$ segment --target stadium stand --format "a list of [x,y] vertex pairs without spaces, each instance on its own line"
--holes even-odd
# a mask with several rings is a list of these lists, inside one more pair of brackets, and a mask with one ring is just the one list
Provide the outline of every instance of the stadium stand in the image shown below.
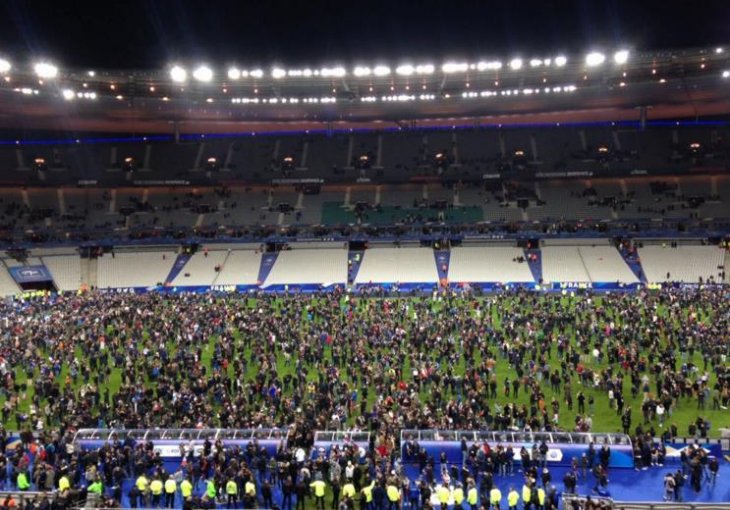
[[256,285],[261,283],[258,279],[261,262],[261,252],[252,249],[248,250],[236,249],[226,251],[226,257],[223,262],[220,270],[214,282],[215,285]]
[[280,252],[272,269],[264,283],[264,288],[276,285],[309,285],[313,284],[327,286],[338,284],[344,286],[347,282],[347,250],[344,248],[296,249]]
[[0,295],[5,296],[10,296],[18,294],[21,290],[15,281],[12,277],[7,270],[6,261],[8,259],[2,259],[0,270]]
[[[522,249],[507,247],[456,247],[451,250],[449,273],[449,282],[535,282],[528,265],[524,260],[524,253]],[[521,263],[517,259],[522,259]]]
[[615,247],[611,246],[579,246],[578,251],[589,277],[592,282],[608,282],[631,283],[638,283],[638,279],[628,266]]
[[58,290],[65,291],[75,291],[79,289],[82,283],[80,259],[78,255],[51,255],[41,257],[41,260],[51,273],[55,284]]
[[696,246],[680,245],[676,247],[669,247],[665,241],[660,244],[640,247],[638,252],[648,283],[676,282],[697,283],[701,281],[706,283],[710,280],[718,281],[718,274],[724,269],[726,252],[715,246]]
[[210,251],[204,248],[198,250],[188,261],[171,283],[174,286],[212,286],[219,275],[219,271],[228,256],[228,251]]
[[396,283],[400,282],[417,283],[434,283],[438,282],[438,277],[433,250],[421,248],[387,248],[375,247],[366,251],[355,281],[356,284],[380,283]]
[[119,252],[107,254],[97,260],[97,287],[102,289],[107,288],[143,287],[155,286],[162,283],[175,261],[176,253],[170,249],[157,251]]
[[589,282],[591,281],[588,271],[580,254],[578,247],[572,246],[547,246],[542,248],[543,280],[546,282]]

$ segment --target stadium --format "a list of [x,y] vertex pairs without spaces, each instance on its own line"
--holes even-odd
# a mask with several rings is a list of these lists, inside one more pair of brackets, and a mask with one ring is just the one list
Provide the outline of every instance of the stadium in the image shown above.
[[[444,35],[440,53],[424,55],[415,32],[396,30],[412,56],[373,38],[378,55],[325,58],[298,48],[297,33],[324,43],[333,35],[311,33],[294,14],[280,16],[275,2],[249,17],[240,6],[216,10],[215,25],[193,37],[195,17],[204,27],[209,12],[176,3],[174,23],[190,32],[180,39],[150,2],[123,14],[114,6],[94,7],[95,19],[115,18],[106,39],[75,6],[59,10],[57,23],[85,30],[66,32],[54,59],[40,50],[52,40],[51,13],[36,14],[14,5],[0,25],[0,435],[0,506],[25,510],[126,508],[380,510],[730,509],[730,261],[730,43],[698,29],[638,43],[554,44],[494,45],[483,52],[457,34]],[[270,39],[247,43],[258,57],[214,58],[211,42],[238,23],[257,35],[257,24],[273,31]],[[479,11],[472,22],[520,30],[503,20],[518,7],[499,6],[502,17]],[[162,66],[133,60],[154,46],[166,56]],[[348,28],[354,50],[366,48],[367,33]],[[456,3],[444,17],[474,28]],[[722,18],[721,9],[706,8],[701,23]],[[157,39],[134,32],[140,17]],[[345,9],[327,14],[331,23],[352,15]],[[455,57],[448,40],[469,48]],[[265,58],[276,47],[287,56]]]

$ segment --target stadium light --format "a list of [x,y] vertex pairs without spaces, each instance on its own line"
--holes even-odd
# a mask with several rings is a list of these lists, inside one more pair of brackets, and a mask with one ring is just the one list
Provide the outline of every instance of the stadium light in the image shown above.
[[[543,65],[543,60],[535,58],[534,58],[530,60],[530,67],[536,68],[534,67],[541,67],[539,66]],[[548,65],[550,64],[545,64]]]
[[4,74],[10,71],[12,67],[10,62],[8,60],[0,58],[0,74]]
[[722,77],[725,78],[729,78],[730,76],[730,71],[726,70],[724,72],[723,70]]
[[170,72],[170,76],[173,82],[180,83],[186,81],[187,77],[187,71],[180,66],[176,65],[171,68]]
[[241,78],[241,72],[238,68],[234,67],[232,67],[228,69],[228,73],[227,74],[229,79],[233,80],[237,80]]
[[516,58],[509,62],[510,69],[517,70],[521,69],[523,63],[521,59],[517,58]]
[[714,49],[716,54],[720,54],[724,52],[724,50],[722,47],[718,47]]
[[39,78],[47,79],[51,79],[55,78],[58,74],[58,69],[55,65],[45,62],[39,62],[34,65],[34,70],[36,74]]
[[420,65],[416,66],[416,73],[419,74],[433,74],[436,67],[432,64],[422,64],[424,65]]
[[456,62],[447,62],[442,65],[442,71],[447,74],[451,74],[461,72],[466,72],[468,69],[468,64],[461,62],[462,63]]
[[383,65],[377,65],[373,70],[373,74],[376,76],[386,76],[390,74],[391,73],[391,69],[387,66]]
[[598,66],[604,63],[606,58],[604,54],[599,52],[590,52],[586,57],[585,61],[587,66],[592,67]]
[[567,59],[566,57],[561,55],[561,56],[556,57],[554,62],[557,67],[564,67],[567,63]]
[[628,60],[629,55],[629,51],[627,50],[620,50],[614,53],[614,62],[619,65],[625,64]]
[[403,65],[401,65],[396,68],[396,73],[399,75],[405,76],[409,76],[413,74],[415,70],[413,65],[407,64]]
[[[251,77],[260,79],[264,76],[263,70],[259,69],[255,69],[257,70],[253,70],[248,73]],[[244,74],[243,72],[242,75]]]
[[213,77],[213,72],[208,66],[202,65],[195,69],[193,73],[193,77],[198,81],[203,82],[210,82]]
[[499,61],[491,61],[489,62],[479,61],[476,66],[478,71],[491,70],[498,70],[502,68],[502,63]]
[[346,70],[342,67],[335,67],[333,68],[322,68],[320,71],[321,76],[326,77],[342,77],[346,76]]
[[75,94],[73,90],[69,89],[65,89],[62,93],[64,99],[68,101],[72,100],[75,98]]
[[286,76],[286,72],[284,69],[280,68],[274,68],[273,70],[272,68],[271,76],[275,79],[280,79],[285,77]]

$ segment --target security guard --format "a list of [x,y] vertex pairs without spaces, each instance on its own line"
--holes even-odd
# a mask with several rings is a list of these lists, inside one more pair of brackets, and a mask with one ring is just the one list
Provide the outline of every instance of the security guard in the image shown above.
[[183,500],[186,500],[192,496],[193,486],[189,479],[185,478],[181,483],[180,487]]
[[206,496],[213,502],[215,502],[217,495],[217,488],[216,488],[214,480],[212,478],[207,480],[206,485]]
[[59,480],[58,485],[59,491],[62,492],[70,489],[70,483],[69,479],[67,475],[63,475]]
[[173,475],[169,475],[167,479],[164,484],[165,498],[165,507],[169,509],[174,508],[175,500],[175,494],[177,490],[177,485],[173,477]]
[[454,510],[462,510],[462,504],[465,497],[462,485],[459,482],[453,492]]
[[543,487],[539,487],[537,490],[538,503],[540,510],[543,510],[545,507],[545,503],[546,495],[545,491]]
[[247,479],[244,485],[244,494],[246,502],[246,508],[255,508],[257,505],[256,501],[257,491],[256,486],[253,479]]
[[476,510],[478,501],[478,492],[476,487],[474,483],[470,482],[468,486],[467,495],[467,502],[470,506],[472,510]]
[[354,485],[352,481],[349,478],[342,488],[342,497],[345,498],[350,498],[350,500],[354,499],[356,492]]
[[441,506],[441,510],[446,510],[450,496],[450,492],[447,486],[442,484],[443,485],[438,486],[437,491],[437,497]]
[[519,501],[519,494],[515,489],[514,487],[510,487],[510,490],[508,494],[508,500],[509,510],[517,510],[517,506]]
[[401,495],[398,486],[391,480],[388,484],[386,488],[386,493],[389,503],[389,510],[400,510],[400,503]]
[[164,487],[162,482],[159,478],[155,477],[155,479],[151,482],[149,487],[152,495],[152,506],[159,509],[161,502],[161,498],[163,491]]
[[227,497],[228,507],[230,509],[235,508],[236,503],[238,496],[238,486],[236,482],[232,477],[226,482],[226,486],[225,488]]
[[140,506],[144,507],[148,507],[148,502],[149,482],[145,475],[141,474],[137,479],[135,484],[139,492],[141,502]]
[[21,473],[18,473],[16,482],[18,490],[22,491],[26,491],[30,488],[30,484],[28,480],[27,474],[23,471],[19,472]]
[[361,510],[370,510],[372,506],[373,496],[373,490],[375,483],[373,480],[371,483],[361,489],[361,493],[363,497],[361,499]]
[[314,490],[314,494],[316,502],[316,507],[320,510],[324,510],[325,507],[324,502],[326,484],[322,479],[317,479],[310,483],[310,487]]
[[491,489],[490,494],[490,504],[493,510],[499,510],[502,497],[501,491],[495,486]]
[[98,495],[99,497],[102,495],[103,491],[103,486],[101,480],[97,478],[97,479],[92,482],[87,488],[87,492]]
[[526,483],[526,484],[523,485],[522,489],[523,509],[527,509],[531,507],[531,497],[532,491],[530,485]]

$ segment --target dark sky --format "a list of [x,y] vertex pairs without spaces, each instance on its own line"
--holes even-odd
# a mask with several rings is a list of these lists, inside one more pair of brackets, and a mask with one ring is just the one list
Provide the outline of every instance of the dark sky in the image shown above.
[[557,52],[580,53],[599,43],[611,48],[625,44],[641,49],[713,45],[730,42],[730,0],[657,1],[583,0],[502,0],[464,1],[452,0],[390,1],[242,0],[99,0],[92,2],[69,0],[1,0],[0,5],[0,53],[21,61],[37,56],[49,56],[62,65],[87,68],[162,68],[174,60],[225,65],[236,61],[242,65],[268,64],[317,65],[336,63],[370,62],[378,56],[393,61],[411,58],[483,57],[546,56]]

